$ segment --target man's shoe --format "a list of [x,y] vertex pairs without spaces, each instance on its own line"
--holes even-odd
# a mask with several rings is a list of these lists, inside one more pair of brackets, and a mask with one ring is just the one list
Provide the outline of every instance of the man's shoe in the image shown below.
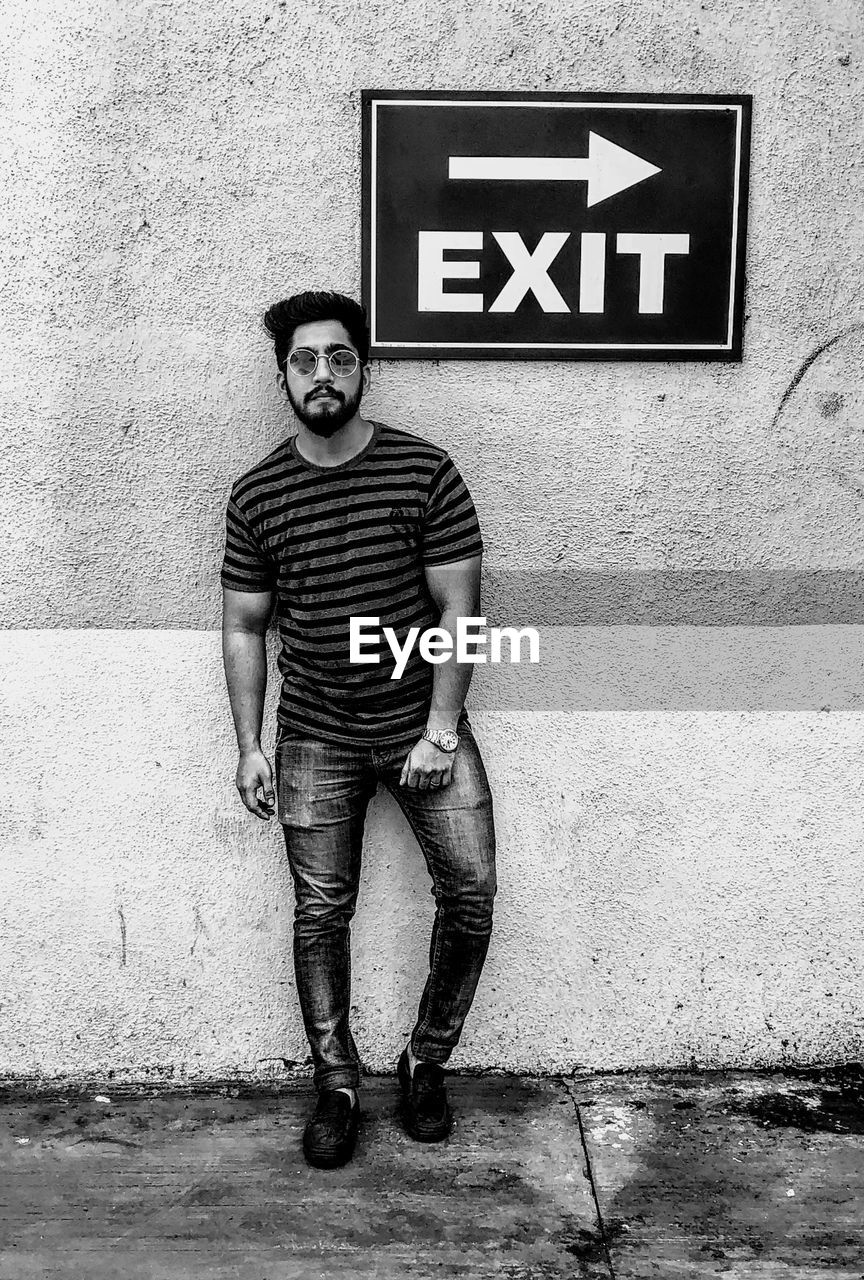
[[397,1074],[403,1094],[402,1114],[406,1130],[411,1137],[418,1141],[433,1142],[442,1140],[450,1133],[452,1126],[452,1115],[449,1107],[444,1083],[445,1071],[440,1064],[432,1062],[417,1062],[412,1079],[406,1048],[402,1053],[397,1065]]
[[349,1096],[337,1089],[326,1089],[319,1093],[315,1111],[305,1128],[303,1138],[303,1152],[308,1163],[319,1168],[336,1168],[349,1161],[353,1153],[358,1133],[360,1113],[359,1099],[352,1100]]

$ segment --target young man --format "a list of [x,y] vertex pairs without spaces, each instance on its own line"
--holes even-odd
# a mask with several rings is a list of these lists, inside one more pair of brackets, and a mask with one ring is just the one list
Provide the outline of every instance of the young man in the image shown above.
[[[370,379],[368,327],[361,305],[337,293],[304,292],[272,306],[264,322],[274,341],[279,384],[297,418],[297,431],[234,484],[228,506],[223,582],[223,657],[240,754],[235,784],[246,807],[264,821],[271,817],[276,797],[295,889],[294,962],[300,1003],[313,1061],[318,1105],[304,1132],[303,1150],[310,1164],[331,1169],[351,1159],[359,1121],[360,1060],[350,1029],[350,922],[356,906],[366,808],[380,782],[395,796],[416,834],[430,872],[436,903],[428,975],[415,1026],[397,1065],[406,1129],[415,1140],[434,1141],[447,1137],[452,1122],[442,1069],[460,1038],[488,949],[496,887],[493,811],[486,774],[463,705],[474,666],[451,657],[427,662],[415,642],[400,674],[390,645],[370,646],[370,618],[379,636],[389,626],[403,654],[412,629],[442,628],[455,638],[457,617],[478,615],[482,543],[473,502],[446,451],[409,433],[362,418],[359,406]],[[275,603],[280,635],[282,685],[275,752],[276,790],[260,742],[266,675],[265,632]],[[351,618],[365,618],[362,650],[351,651]]]

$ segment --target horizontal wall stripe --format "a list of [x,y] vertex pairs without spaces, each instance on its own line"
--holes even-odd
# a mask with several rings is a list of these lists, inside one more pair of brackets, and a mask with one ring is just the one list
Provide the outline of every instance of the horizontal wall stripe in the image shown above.
[[[628,627],[540,628],[540,664],[523,663],[477,666],[467,701],[469,713],[546,718],[553,726],[561,716],[574,712],[661,714],[699,712],[778,715],[786,713],[864,713],[864,625],[784,627]],[[139,650],[176,654],[188,651],[190,667],[202,652],[208,654],[208,696],[224,698],[219,635],[213,631],[168,629],[138,631],[133,641],[128,630],[9,630],[0,636],[0,670],[8,690],[30,661],[39,666],[54,649],[60,656],[72,648],[112,657],[113,662],[136,664]],[[136,679],[157,691],[165,674],[154,657]],[[278,689],[277,640],[273,632],[268,637],[270,696]],[[383,697],[398,696],[397,681],[387,681]],[[53,690],[58,701],[65,697],[62,681]]]
[[[483,574],[482,607],[491,624],[517,626],[615,626],[778,627],[824,625],[864,625],[864,570],[709,570],[693,569],[606,571],[567,569],[533,571],[495,568],[487,559]],[[64,628],[212,629],[220,626],[221,600],[219,581],[221,550],[204,577],[198,563],[178,565],[175,577],[166,563],[154,557],[139,564],[131,581],[116,564],[96,558],[52,574],[53,589],[36,592],[23,580],[6,585],[6,600],[0,600],[0,629]]]
[[789,626],[864,623],[864,570],[707,569],[667,569],[608,572],[563,569],[539,572],[501,571],[491,568],[485,575],[483,600],[487,615],[510,625],[595,626],[599,625],[654,626]]

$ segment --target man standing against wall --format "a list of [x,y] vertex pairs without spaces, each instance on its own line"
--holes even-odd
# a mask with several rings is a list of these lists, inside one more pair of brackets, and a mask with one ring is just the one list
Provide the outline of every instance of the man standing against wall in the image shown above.
[[[279,381],[297,420],[297,431],[234,484],[228,506],[223,582],[223,657],[240,754],[236,781],[243,803],[258,818],[269,820],[276,797],[295,889],[294,960],[300,1004],[313,1059],[317,1106],[304,1132],[304,1154],[317,1167],[337,1167],[352,1157],[359,1123],[359,1055],[350,1030],[350,922],[356,906],[366,808],[380,781],[395,796],[415,832],[430,872],[436,903],[428,974],[413,1032],[397,1064],[406,1129],[418,1141],[440,1141],[452,1127],[443,1067],[460,1038],[488,949],[496,884],[492,803],[484,767],[463,707],[473,665],[450,658],[426,662],[415,644],[399,678],[391,647],[381,646],[378,662],[350,660],[350,619],[377,618],[403,648],[412,628],[440,627],[455,637],[457,618],[478,615],[482,543],[473,502],[446,451],[409,433],[364,419],[359,412],[369,382],[369,334],[363,307],[343,294],[304,292],[270,307],[264,319],[274,342]],[[260,742],[266,679],[265,632],[275,603],[280,635],[282,684],[275,751],[276,791]]]

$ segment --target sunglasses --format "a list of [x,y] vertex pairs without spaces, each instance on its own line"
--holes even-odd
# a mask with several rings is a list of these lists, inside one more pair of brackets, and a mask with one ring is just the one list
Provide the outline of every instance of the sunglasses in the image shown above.
[[[328,363],[332,374],[336,377],[344,378],[352,375],[356,370],[360,362],[356,353],[346,348],[340,348],[324,356]],[[295,374],[305,376],[313,374],[316,370],[321,357],[310,349],[299,348],[292,351],[288,358],[288,365]]]

